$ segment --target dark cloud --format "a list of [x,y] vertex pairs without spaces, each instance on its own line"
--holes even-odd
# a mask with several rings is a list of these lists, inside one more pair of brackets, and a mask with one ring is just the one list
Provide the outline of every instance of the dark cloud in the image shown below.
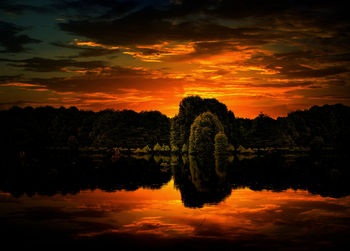
[[341,66],[332,66],[330,67],[326,67],[318,69],[304,68],[306,69],[294,71],[282,70],[281,69],[281,74],[284,75],[289,78],[320,78],[328,76],[335,75],[348,72],[350,71],[347,67]]
[[[148,48],[138,47],[134,49],[140,54],[139,57],[155,56],[156,57],[158,56],[163,58],[164,61],[181,61],[188,60],[196,58],[206,57],[222,53],[228,51],[232,52],[233,51],[239,51],[235,43],[228,41],[206,41],[204,42],[197,42],[193,43],[193,52],[183,53],[178,54],[174,53],[174,49],[170,47],[164,46],[161,48],[152,47]],[[191,46],[189,46],[188,50],[192,50]]]
[[25,12],[32,12],[41,13],[46,12],[50,9],[48,7],[44,6],[37,6],[22,4],[15,3],[15,1],[11,0],[1,0],[0,5],[0,12],[2,12],[10,14],[15,14],[17,15],[22,14]]
[[139,12],[136,16],[130,15],[128,17],[111,21],[107,20],[99,21],[86,20],[78,21],[73,21],[59,24],[60,28],[65,31],[80,36],[87,37],[99,43],[113,45],[121,45],[152,44],[167,41],[201,41],[224,40],[235,38],[237,40],[245,41],[244,44],[260,44],[276,38],[275,34],[269,34],[262,35],[265,31],[255,28],[232,28],[217,24],[206,20],[190,21],[182,22],[177,24],[167,20],[159,20],[152,17],[143,19]]
[[[344,15],[339,6],[332,6],[328,9],[324,7],[323,1],[312,1],[308,3],[301,1],[272,1],[268,2],[253,0],[242,3],[235,1],[207,1],[177,1],[169,2],[163,6],[151,5],[137,9],[120,18],[105,19],[100,16],[88,19],[68,22],[60,24],[61,29],[77,35],[88,37],[102,43],[113,44],[153,43],[161,41],[172,41],[176,40],[187,41],[198,41],[218,39],[244,39],[248,43],[252,40],[256,42],[260,40],[260,44],[267,39],[288,38],[292,35],[299,36],[311,36],[305,34],[305,28],[309,28],[309,33],[315,28],[325,27],[324,31],[312,31],[317,33],[323,33],[327,31],[335,31],[333,35],[343,33],[347,23],[341,19]],[[242,21],[232,25],[221,21],[222,19],[243,20],[247,18],[255,18],[246,24]],[[91,1],[91,6],[95,6],[97,1]],[[111,7],[109,0],[104,6]],[[337,20],[327,22],[329,18]],[[334,16],[340,13],[341,18]]]
[[112,55],[120,51],[118,50],[114,50],[99,48],[100,49],[92,48],[85,48],[75,56],[73,56],[73,58],[77,58],[94,57],[103,56]]
[[185,2],[179,5],[170,5],[161,7],[157,6],[146,6],[128,14],[120,18],[107,19],[99,17],[93,17],[82,20],[71,20],[65,23],[60,23],[59,27],[63,30],[76,35],[90,38],[97,42],[105,44],[117,44],[121,45],[138,44],[150,44],[165,41],[208,41],[226,39],[232,39],[243,40],[247,43],[256,43],[261,44],[266,40],[278,38],[273,32],[267,32],[265,27],[232,27],[219,23],[210,16],[186,18],[194,14],[201,14],[203,6],[212,6],[213,1],[204,1],[196,7],[189,3]]
[[0,21],[0,46],[4,48],[5,49],[0,49],[0,53],[15,53],[27,51],[28,49],[24,47],[24,45],[32,43],[39,43],[42,41],[29,37],[28,35],[20,34],[21,32],[25,30],[24,28],[7,22]]
[[98,47],[94,47],[90,48],[82,47],[75,45],[70,44],[66,44],[59,42],[53,42],[52,45],[63,48],[70,49],[77,51],[78,51],[78,54],[75,55],[70,57],[71,58],[78,58],[95,57],[111,55],[112,55],[117,53],[121,51],[118,49],[109,49]]
[[86,93],[95,92],[102,92],[116,94],[121,93],[120,89],[134,89],[148,91],[158,91],[162,89],[168,90],[173,87],[180,87],[183,81],[174,79],[158,78],[152,78],[152,73],[141,69],[135,69],[116,66],[111,67],[107,67],[103,69],[98,73],[84,74],[68,78],[64,77],[42,78],[35,78],[27,79],[25,82],[30,84],[41,85],[48,89],[63,92],[82,92]]
[[[350,71],[350,66],[347,62],[348,53],[341,54],[329,55],[320,54],[318,51],[307,50],[309,51],[299,51],[288,53],[277,53],[272,55],[260,54],[253,55],[252,57],[244,62],[244,65],[249,66],[259,66],[271,70],[277,71],[276,77],[292,79],[299,78],[321,78],[346,73]],[[334,66],[335,62],[342,63]],[[329,65],[331,62],[332,66]]]
[[263,83],[258,84],[250,83],[252,84],[247,84],[247,86],[256,87],[271,87],[276,88],[293,87],[310,87],[315,83],[311,81],[290,81],[288,82],[281,82]]
[[342,64],[350,62],[350,52],[341,49],[344,49],[342,48],[337,48],[339,49],[335,52],[325,51],[314,50],[312,47],[307,50],[301,51],[296,51],[288,53],[275,53],[274,56],[276,60],[283,61],[295,61],[307,59],[308,60],[312,60],[312,62],[321,64],[324,63],[342,63]]
[[312,9],[316,7],[315,4],[321,1],[303,1],[299,0],[293,1],[286,1],[272,0],[267,2],[265,1],[258,0],[240,1],[222,0],[213,8],[206,10],[211,14],[219,17],[223,17],[229,19],[240,19],[250,17],[256,17],[277,16],[282,16],[288,13],[291,14],[308,12]]
[[78,61],[71,59],[52,59],[36,57],[21,60],[3,59],[0,58],[0,61],[8,62],[10,66],[21,68],[27,71],[44,72],[53,72],[62,71],[62,68],[73,67],[79,68],[85,70],[87,70],[106,66],[106,62],[102,61]]
[[101,18],[115,17],[121,15],[130,11],[139,5],[134,1],[107,0],[102,1],[98,0],[57,0],[50,6],[54,9],[61,11],[74,10],[80,13],[90,13],[103,12]]
[[333,62],[350,62],[350,52],[346,52],[344,53],[332,55],[327,56],[328,61]]
[[[236,42],[228,41],[205,41],[203,42],[196,42],[194,45],[194,51],[185,55],[180,55],[173,58],[173,60],[186,60],[190,59],[206,57],[215,55],[226,52],[240,51],[237,47],[237,43]],[[223,74],[218,74],[221,75]]]
[[18,81],[18,79],[19,79],[24,75],[20,74],[16,74],[18,75],[0,75],[0,84],[3,83],[14,81]]

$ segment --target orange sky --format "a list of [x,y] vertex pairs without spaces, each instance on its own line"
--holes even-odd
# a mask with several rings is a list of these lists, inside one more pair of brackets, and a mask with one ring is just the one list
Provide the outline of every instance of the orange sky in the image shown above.
[[[284,116],[289,112],[317,105],[340,103],[350,105],[348,23],[344,22],[342,8],[326,2],[310,5],[300,2],[252,8],[239,5],[235,6],[229,1],[207,1],[192,3],[188,1],[150,1],[146,4],[141,1],[110,1],[115,4],[94,2],[84,5],[78,0],[46,5],[31,1],[25,1],[47,11],[38,13],[32,8],[10,2],[4,7],[0,4],[0,11],[4,14],[0,21],[0,30],[4,35],[0,40],[0,109],[6,109],[14,105],[23,106],[75,106],[81,109],[98,111],[104,109],[158,110],[172,118],[178,111],[178,105],[182,98],[192,95],[199,95],[204,98],[215,98],[224,103],[239,117],[253,118],[261,112],[273,117]],[[13,11],[9,12],[7,6],[12,6]]]

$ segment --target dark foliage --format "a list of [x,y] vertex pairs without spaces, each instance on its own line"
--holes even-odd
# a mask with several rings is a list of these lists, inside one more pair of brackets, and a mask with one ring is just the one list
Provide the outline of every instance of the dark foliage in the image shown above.
[[350,128],[350,107],[339,104],[335,105],[314,106],[307,110],[290,113],[287,117],[282,117],[275,119],[271,118],[267,115],[261,114],[254,119],[235,118],[234,114],[230,111],[228,111],[226,106],[215,99],[203,99],[198,96],[192,96],[182,100],[179,107],[179,114],[171,120],[171,132],[170,142],[180,148],[184,143],[188,145],[188,141],[191,126],[197,116],[204,112],[209,111],[217,116],[223,125],[229,142],[237,148],[240,144],[245,147],[258,148],[274,147],[275,148],[285,148],[304,147],[313,149],[328,148],[343,152],[349,150],[350,134],[348,128]]
[[189,139],[189,154],[198,154],[204,156],[212,156],[214,152],[214,146],[215,140],[214,142],[215,136],[219,133],[223,134],[223,127],[221,123],[217,117],[210,112],[205,112],[200,115],[196,118],[191,126],[191,133]]
[[130,110],[117,111],[107,110],[96,112],[79,110],[75,107],[67,108],[62,107],[58,109],[49,106],[36,108],[28,107],[24,108],[14,107],[9,110],[0,111],[0,145],[2,152],[7,150],[26,151],[50,146],[75,148],[80,147],[115,147],[142,148],[147,145],[153,147],[157,142],[161,145],[171,145],[171,149],[182,149],[183,145],[189,146],[189,139],[191,127],[196,117],[205,112],[210,112],[216,115],[222,124],[229,143],[234,145],[236,149],[241,145],[247,148],[264,148],[268,147],[283,148],[305,147],[319,151],[326,148],[333,149],[338,152],[348,152],[350,139],[350,107],[339,104],[335,105],[313,106],[308,110],[292,112],[286,117],[273,119],[262,113],[254,119],[235,118],[234,114],[227,110],[227,106],[214,99],[203,99],[197,96],[184,98],[181,102],[178,115],[171,119],[157,111],[143,112],[138,113]]
[[137,113],[130,110],[117,111],[111,110],[106,110],[95,113],[91,111],[83,111],[73,107],[67,109],[62,107],[58,109],[49,106],[35,108],[29,107],[23,108],[13,107],[12,109],[0,112],[0,116],[2,122],[0,126],[1,144],[2,148],[24,151],[50,146],[59,147],[63,146],[72,147],[78,146],[83,147],[91,146],[98,147],[112,147],[116,146],[129,147],[135,147],[149,145],[154,145],[158,142],[161,144],[169,144],[169,139],[170,121],[166,116],[157,111],[143,112]]
[[228,111],[226,105],[222,103],[215,99],[203,99],[198,96],[192,96],[183,99],[180,104],[179,109],[179,114],[172,119],[172,134],[171,143],[177,145],[180,149],[184,144],[188,145],[188,141],[189,139],[191,126],[194,121],[196,117],[205,112],[210,112],[216,115],[222,124],[224,128],[225,133],[229,132],[235,117],[231,111]]
[[0,190],[8,192],[17,197],[24,195],[32,196],[36,194],[42,195],[69,194],[75,194],[82,190],[98,188],[102,190],[111,192],[121,190],[133,191],[142,188],[158,189],[169,181],[171,177],[171,170],[161,170],[158,164],[153,161],[148,161],[144,159],[128,158],[122,157],[115,161],[112,161],[111,156],[107,153],[97,156],[91,154],[86,156],[75,154],[69,150],[65,151],[39,151],[26,156],[24,159],[20,159],[15,156],[8,156],[8,160],[6,164],[1,166],[0,171]]

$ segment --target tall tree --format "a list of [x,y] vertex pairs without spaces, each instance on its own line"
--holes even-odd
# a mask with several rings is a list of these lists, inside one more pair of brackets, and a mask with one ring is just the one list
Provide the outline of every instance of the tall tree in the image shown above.
[[224,133],[224,128],[217,116],[209,112],[205,112],[198,116],[194,121],[191,127],[191,131],[189,139],[189,153],[204,156],[208,156],[213,155],[214,151],[214,141],[216,134],[220,133]]

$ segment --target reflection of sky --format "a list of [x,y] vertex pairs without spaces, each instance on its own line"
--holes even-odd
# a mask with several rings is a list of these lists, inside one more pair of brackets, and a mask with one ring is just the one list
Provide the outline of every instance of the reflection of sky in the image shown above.
[[105,235],[113,235],[126,234],[132,236],[146,236],[171,240],[175,238],[192,239],[199,238],[241,241],[245,243],[249,240],[259,238],[266,240],[291,241],[299,243],[309,240],[315,241],[315,245],[329,245],[335,237],[343,236],[350,233],[350,196],[338,199],[323,197],[300,190],[296,191],[288,190],[283,192],[261,191],[253,191],[249,189],[235,189],[229,197],[217,205],[206,205],[198,210],[184,207],[181,201],[180,192],[174,189],[173,180],[159,190],[139,189],[135,191],[104,192],[100,190],[90,191],[83,191],[77,195],[34,196],[33,198],[23,197],[16,199],[5,193],[0,194],[2,222],[9,224],[22,220],[21,227],[28,225],[39,227],[43,225],[65,227],[77,238],[93,238]]

